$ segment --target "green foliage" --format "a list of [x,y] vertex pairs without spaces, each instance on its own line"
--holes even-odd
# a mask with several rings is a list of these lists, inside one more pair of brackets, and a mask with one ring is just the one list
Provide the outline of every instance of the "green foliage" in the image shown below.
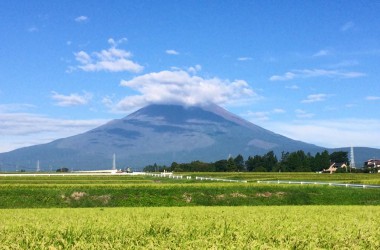
[[330,157],[330,161],[336,163],[347,163],[347,165],[349,161],[348,158],[348,152],[340,151],[335,152],[331,153],[329,157]]
[[227,171],[228,161],[226,160],[218,160],[220,161],[216,161],[214,164],[215,168],[215,171],[220,172],[225,172]]
[[60,168],[55,171],[57,172],[69,172],[69,169],[64,167],[62,168]]
[[249,156],[245,162],[242,155],[239,155],[234,158],[230,158],[226,160],[219,160],[213,163],[207,163],[199,161],[194,161],[190,163],[179,163],[173,162],[170,167],[164,166],[158,166],[157,164],[146,166],[143,171],[150,172],[161,172],[165,171],[182,172],[234,172],[236,171],[241,172],[243,171],[256,172],[317,172],[329,168],[331,162],[335,162],[339,163],[348,162],[347,156],[347,152],[333,152],[330,156],[326,149],[322,153],[318,153],[314,156],[301,150],[292,153],[286,152],[282,152],[280,161],[278,161],[277,157],[272,150],[261,156],[262,155]]
[[237,171],[241,172],[239,171],[245,171],[246,169],[246,168],[243,156],[239,154],[235,159],[234,157],[234,162],[236,166],[237,170]]
[[312,171],[321,171],[324,169],[328,169],[330,165],[330,158],[329,154],[327,150],[326,150],[321,153],[317,153],[315,156],[314,161],[311,162],[311,167]]

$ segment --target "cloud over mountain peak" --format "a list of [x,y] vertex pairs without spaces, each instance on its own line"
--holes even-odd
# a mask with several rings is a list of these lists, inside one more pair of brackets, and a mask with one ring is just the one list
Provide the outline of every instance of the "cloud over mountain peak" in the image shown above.
[[130,80],[122,80],[120,83],[121,86],[128,87],[136,91],[140,92],[140,94],[126,97],[117,104],[117,108],[123,110],[129,110],[137,106],[143,106],[149,104],[157,104],[161,103],[172,104],[179,104],[187,106],[214,104],[227,104],[241,100],[255,100],[260,98],[258,94],[252,89],[246,81],[242,80],[234,80],[232,81],[227,79],[223,80],[216,77],[210,78],[206,78],[192,74],[184,70],[165,70],[163,71],[150,73],[138,76]]

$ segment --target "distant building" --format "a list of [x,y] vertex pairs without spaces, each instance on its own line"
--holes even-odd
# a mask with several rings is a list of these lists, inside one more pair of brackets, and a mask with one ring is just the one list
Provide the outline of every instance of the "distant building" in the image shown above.
[[341,168],[345,168],[347,169],[348,167],[346,163],[332,163],[328,169],[323,169],[324,174],[325,173],[329,173],[328,172],[331,174],[335,172],[336,172],[337,169]]
[[370,172],[376,172],[380,173],[380,160],[378,159],[369,159],[368,161],[364,162],[364,168],[366,168],[370,170]]

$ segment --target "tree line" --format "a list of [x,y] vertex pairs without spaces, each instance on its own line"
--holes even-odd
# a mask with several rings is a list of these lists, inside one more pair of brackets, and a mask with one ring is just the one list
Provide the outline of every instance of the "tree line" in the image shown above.
[[345,163],[349,166],[348,153],[349,152],[339,151],[329,154],[327,150],[320,153],[319,152],[314,155],[312,155],[301,150],[291,153],[283,151],[279,160],[273,151],[271,151],[263,155],[250,156],[245,160],[243,156],[240,154],[234,158],[232,157],[209,163],[198,161],[193,161],[189,163],[180,163],[174,162],[169,166],[162,166],[155,164],[146,166],[143,171],[150,172],[161,172],[165,171],[182,172],[242,172],[246,171],[251,172],[317,172],[329,168],[332,162],[339,163]]

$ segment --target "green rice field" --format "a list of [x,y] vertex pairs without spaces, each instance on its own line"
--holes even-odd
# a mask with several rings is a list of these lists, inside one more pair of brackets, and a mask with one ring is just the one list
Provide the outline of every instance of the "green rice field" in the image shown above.
[[375,206],[304,206],[208,207],[200,207],[173,207],[103,208],[53,209],[6,209],[0,210],[1,223],[0,228],[0,235],[1,249],[380,249],[380,232],[378,228],[380,221],[380,209]]
[[[380,184],[380,175],[368,174],[266,173],[187,173],[192,179],[174,179],[146,176],[111,175],[105,176],[24,176],[0,177],[0,249],[380,249],[380,189],[339,187],[324,185],[268,184],[256,183],[260,180],[289,180],[368,184],[375,185]],[[248,181],[246,183],[237,183],[194,180],[197,175],[217,178]]]

